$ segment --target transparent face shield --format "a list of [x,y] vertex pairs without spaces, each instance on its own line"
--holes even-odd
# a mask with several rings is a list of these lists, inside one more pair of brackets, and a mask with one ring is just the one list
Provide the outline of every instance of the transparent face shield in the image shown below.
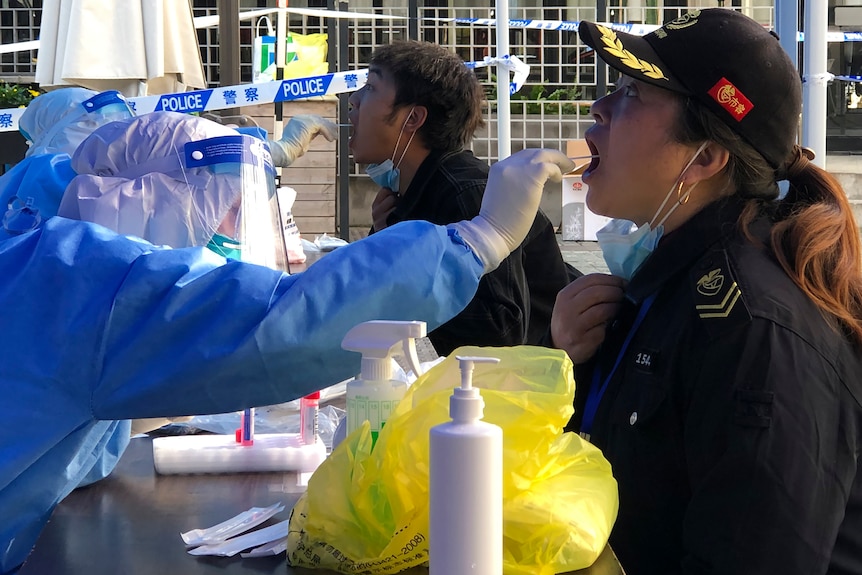
[[135,115],[120,92],[116,91],[107,91],[98,94],[82,102],[76,106],[76,111],[68,113],[46,131],[41,137],[33,138],[22,129],[20,130],[30,146],[25,156],[29,156],[44,153],[65,153],[71,155],[84,139],[101,126],[110,122],[130,118]]
[[[269,151],[261,139],[243,135],[218,137],[184,144],[184,164],[190,175],[201,168],[211,173],[212,178],[207,187],[228,188],[229,194],[220,194],[221,199],[230,198],[229,202],[215,204],[198,192],[193,194],[195,212],[209,235],[207,247],[223,256],[276,269],[287,270],[285,246],[275,190],[275,173]],[[196,187],[190,179],[190,188]]]

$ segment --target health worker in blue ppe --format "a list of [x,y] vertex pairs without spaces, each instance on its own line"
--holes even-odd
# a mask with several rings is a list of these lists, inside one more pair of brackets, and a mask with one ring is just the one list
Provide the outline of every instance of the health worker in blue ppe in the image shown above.
[[[19,129],[30,144],[25,158],[0,179],[0,210],[1,236],[28,230],[56,214],[67,185],[76,175],[70,157],[81,142],[99,127],[110,122],[134,117],[129,105],[118,91],[97,92],[79,87],[69,87],[49,92],[34,99],[19,120]],[[333,141],[337,131],[335,125],[330,121],[315,115],[297,115],[287,124],[280,139],[267,141],[278,166],[286,167],[305,152],[312,139],[318,135]],[[172,419],[135,420],[132,424],[132,433],[142,433],[171,422]],[[85,480],[85,484],[101,477],[114,466],[95,462],[93,477]],[[144,234],[137,234],[145,239],[159,243],[157,239]],[[109,225],[111,229],[123,233],[135,233],[130,230],[121,230]]]
[[[278,212],[269,204],[274,192],[274,171],[262,139],[239,135],[235,129],[191,116],[171,113],[155,113],[112,123],[99,129],[81,145],[72,157],[72,169],[78,174],[69,185],[59,210],[61,216],[100,224],[120,234],[136,236],[154,244],[176,248],[206,246],[223,256],[284,268],[284,251],[275,249],[282,237],[276,238],[273,230],[279,226],[254,226],[241,231],[240,204],[245,207],[241,214],[257,217],[256,221],[271,222]],[[334,124],[316,116],[296,116],[286,124],[281,142],[269,142],[270,149],[278,154],[280,165],[286,166],[304,153],[317,134],[329,139],[335,138]],[[174,418],[147,418],[132,421],[132,434],[143,433],[178,420]],[[249,151],[251,170],[224,151],[231,146]],[[254,258],[254,251],[269,250],[264,258]],[[248,193],[250,189],[262,190],[262,199]],[[253,234],[255,241],[242,241],[239,236]],[[243,243],[251,244],[244,257],[240,249]],[[255,162],[266,169],[253,170]]]
[[70,163],[70,156],[81,142],[98,127],[112,121],[132,117],[133,113],[120,93],[115,91],[100,93],[79,87],[69,87],[42,94],[31,101],[19,120],[19,130],[29,144],[25,158],[0,178],[0,211],[3,215],[4,225],[15,229],[55,215],[66,186],[75,175]]
[[[25,158],[0,178],[0,211],[4,226],[20,232],[38,222],[55,215],[66,187],[76,174],[71,165],[70,157],[81,142],[100,126],[113,121],[130,118],[135,115],[121,93],[115,91],[97,92],[84,88],[70,87],[56,90],[37,97],[28,106],[19,121],[19,130],[29,144]],[[298,115],[291,119],[278,140],[266,139],[276,167],[287,167],[303,154],[314,137],[321,135],[330,141],[334,140],[338,130],[333,122],[315,115]]]
[[[360,355],[340,349],[343,336],[356,324],[373,319],[424,320],[431,330],[460,312],[472,298],[481,275],[494,269],[523,239],[535,217],[544,183],[574,168],[570,160],[556,150],[522,150],[492,167],[479,216],[443,227],[420,221],[404,222],[332,252],[301,274],[289,275],[268,267],[225,258],[202,246],[171,250],[90,222],[56,216],[33,230],[0,240],[0,305],[5,304],[4,329],[0,335],[0,376],[5,392],[0,411],[5,420],[0,440],[0,573],[11,573],[23,562],[55,506],[88,474],[101,446],[129,419],[227,412],[288,401],[351,377],[359,371]],[[72,163],[91,161],[94,169],[68,190],[81,211],[80,199],[123,194],[107,166],[110,161],[126,170],[127,190],[150,186],[141,196],[154,200],[132,205],[147,209],[156,204],[160,186],[169,197],[180,187],[190,193],[194,217],[207,216],[214,223],[229,205],[219,228],[229,236],[237,205],[217,180],[222,174],[236,174],[236,167],[200,164],[217,155],[212,137],[223,138],[221,127],[204,119],[159,112],[96,131],[78,150]],[[254,170],[266,170],[268,158],[242,137],[224,148],[240,155],[241,187],[252,181]],[[129,157],[141,149],[152,151],[141,162],[175,162],[169,152],[181,151],[182,168],[132,175]],[[187,237],[206,227],[189,218]],[[218,201],[201,195],[211,188]]]
[[[214,137],[239,138],[236,130],[211,122],[202,122],[191,116],[161,113],[137,118],[130,115],[99,128],[94,122],[71,124],[61,118],[58,127],[71,126],[71,132],[51,128],[52,136],[43,140],[40,158],[48,157],[50,146],[74,145],[71,161],[63,154],[71,178],[66,195],[65,207],[57,207],[62,200],[51,197],[47,205],[40,201],[40,208],[10,208],[4,220],[9,230],[0,231],[0,237],[38,226],[41,220],[40,211],[60,212],[67,217],[99,223],[118,233],[137,236],[155,244],[173,247],[210,246],[218,253],[239,259],[240,255],[233,237],[237,235],[237,206],[241,193],[240,172],[232,173],[224,162],[216,165],[218,173],[205,167],[185,169],[175,153],[186,142]],[[145,432],[185,418],[181,417],[136,418],[129,422],[112,422],[90,456],[81,458],[78,469],[90,468],[78,485],[87,485],[108,475],[127,446],[131,435]],[[303,155],[316,135],[334,139],[335,125],[318,116],[302,115],[291,119],[285,127],[281,140],[267,142],[283,167]],[[60,107],[42,105],[34,125],[47,125],[49,118],[58,116]],[[103,93],[83,101],[82,106],[89,109],[93,102],[114,94]],[[247,144],[253,149],[262,149],[264,142],[246,137]],[[228,235],[214,233],[222,221],[224,227],[231,219],[233,224],[224,230]],[[274,184],[271,164],[263,185]],[[90,92],[85,90],[69,89],[81,98]],[[45,96],[50,103],[58,103],[50,94]],[[233,208],[234,218],[225,217]],[[128,146],[130,142],[147,145]]]

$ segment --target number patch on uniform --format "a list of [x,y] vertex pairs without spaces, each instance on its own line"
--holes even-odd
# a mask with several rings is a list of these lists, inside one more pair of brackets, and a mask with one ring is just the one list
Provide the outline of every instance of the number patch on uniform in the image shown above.
[[656,351],[643,349],[634,353],[633,359],[634,359],[635,368],[639,371],[652,374],[657,370],[657,361],[660,354]]

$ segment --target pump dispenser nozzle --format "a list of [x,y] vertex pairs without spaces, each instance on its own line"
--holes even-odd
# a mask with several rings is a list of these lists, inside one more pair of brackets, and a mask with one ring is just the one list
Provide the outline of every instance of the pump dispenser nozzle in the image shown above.
[[468,422],[483,418],[484,402],[478,389],[472,387],[472,376],[475,363],[499,363],[500,359],[491,357],[461,356],[455,356],[458,360],[461,374],[461,383],[460,387],[455,388],[450,399],[450,417],[457,422]]

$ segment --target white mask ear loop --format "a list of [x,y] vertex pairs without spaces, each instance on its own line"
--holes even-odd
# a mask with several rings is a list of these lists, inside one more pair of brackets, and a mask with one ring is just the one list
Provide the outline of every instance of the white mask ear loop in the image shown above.
[[[698,157],[701,152],[705,149],[709,142],[705,140],[682,170],[678,177],[649,223],[651,229],[654,227],[653,224],[668,202],[680,180],[684,175],[686,171]],[[665,216],[658,222],[657,226],[661,226],[672,214],[689,196],[699,182],[695,182],[689,189],[671,208]]]
[[[410,112],[405,120],[404,124],[403,124],[396,143],[391,160],[394,162],[394,158],[404,129],[411,116],[413,111],[415,110],[415,106],[412,107]],[[404,150],[398,160],[394,167],[398,168],[403,160],[415,134],[415,132],[413,132],[408,140]]]

